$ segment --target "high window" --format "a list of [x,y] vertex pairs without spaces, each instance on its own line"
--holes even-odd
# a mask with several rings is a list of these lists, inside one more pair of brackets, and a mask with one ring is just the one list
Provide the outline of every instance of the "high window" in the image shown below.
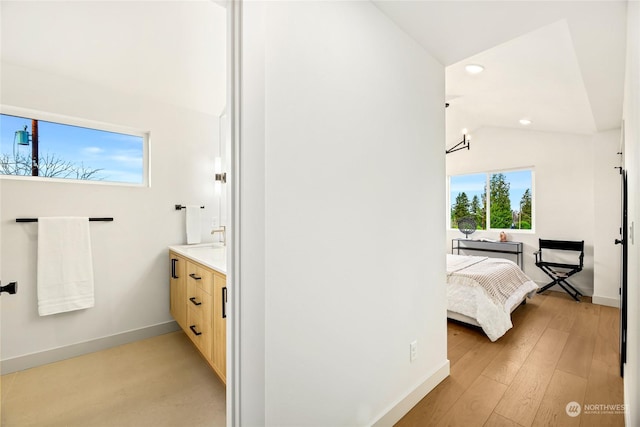
[[457,228],[459,219],[471,216],[476,221],[477,229],[486,230],[502,230],[506,229],[533,230],[534,226],[534,217],[533,212],[534,198],[533,194],[534,174],[532,169],[506,171],[449,176],[450,228]]
[[68,123],[44,120],[39,116],[25,117],[0,113],[0,174],[8,176],[28,176],[50,178],[135,184],[146,184],[145,154],[148,136],[142,132],[128,132],[114,131],[115,127],[103,126],[97,127],[93,123],[89,126],[83,126],[81,121],[69,119]]

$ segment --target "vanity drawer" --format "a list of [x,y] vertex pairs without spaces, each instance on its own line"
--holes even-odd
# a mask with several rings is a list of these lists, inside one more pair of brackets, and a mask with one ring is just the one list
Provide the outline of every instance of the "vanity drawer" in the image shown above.
[[213,273],[212,271],[193,262],[188,261],[186,262],[187,278],[187,283],[192,285],[192,283],[209,294],[212,294],[213,290]]
[[195,286],[189,288],[189,300],[187,308],[187,320],[188,328],[186,331],[188,335],[206,358],[210,359],[212,355],[212,341],[213,337],[212,328],[212,296]]
[[187,284],[187,310],[205,314],[211,317],[212,313],[212,296],[200,287],[193,281],[189,281]]

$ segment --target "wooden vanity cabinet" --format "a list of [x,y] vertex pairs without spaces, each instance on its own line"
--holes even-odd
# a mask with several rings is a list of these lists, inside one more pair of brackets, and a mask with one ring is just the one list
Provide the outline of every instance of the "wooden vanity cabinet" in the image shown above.
[[[227,297],[226,276],[214,271],[214,296],[215,294],[213,309],[213,338],[214,342],[222,343],[226,343],[226,307]],[[224,382],[226,382],[226,345],[213,345],[212,364],[214,369]]]
[[187,307],[185,303],[187,293],[185,277],[186,260],[182,257],[172,252],[170,257],[171,265],[170,292],[170,313],[182,329],[188,328],[187,321]]
[[170,295],[171,314],[223,382],[226,382],[226,316],[224,304],[226,300],[226,276],[214,270],[200,264],[188,258],[183,257],[171,251],[170,255],[172,266],[171,270]]

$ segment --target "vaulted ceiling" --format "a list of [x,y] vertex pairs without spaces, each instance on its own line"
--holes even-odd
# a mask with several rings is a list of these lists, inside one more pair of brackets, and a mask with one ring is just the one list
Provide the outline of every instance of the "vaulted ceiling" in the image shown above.
[[[525,117],[533,122],[526,129],[542,131],[586,134],[617,128],[621,123],[624,82],[626,25],[626,1],[407,1],[377,0],[376,5],[446,67],[446,98],[450,105],[446,112],[448,144],[460,139],[460,130],[466,128],[471,132],[485,126],[524,128],[518,121]],[[480,64],[485,68],[481,74],[469,75],[463,68],[469,63]]]
[[226,9],[209,0],[189,1],[103,1],[79,0],[75,1],[0,1],[0,45],[1,59],[5,63],[37,70],[45,70],[49,73],[99,85],[115,91],[143,97],[218,116],[226,105]]
[[[486,1],[374,0],[374,4],[402,28],[446,67],[447,125],[448,143],[459,138],[461,128],[467,128],[471,132],[484,126],[521,127],[517,120],[525,117],[533,121],[528,129],[585,134],[619,127],[622,114],[626,24],[626,1]],[[2,2],[2,60],[13,64],[50,71],[82,80],[96,80],[104,85],[153,97],[162,97],[171,103],[219,115],[225,101],[210,94],[224,92],[224,40],[216,40],[214,32],[224,24],[224,13],[218,13],[209,1],[189,2],[17,2]],[[480,75],[468,75],[463,66],[471,62],[483,65],[486,69]]]

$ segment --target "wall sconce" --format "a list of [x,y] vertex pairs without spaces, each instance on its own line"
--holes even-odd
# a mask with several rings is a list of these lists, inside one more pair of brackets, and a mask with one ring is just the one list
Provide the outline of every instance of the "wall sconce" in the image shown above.
[[217,181],[221,183],[226,183],[226,172],[222,172],[222,165],[221,158],[216,156],[215,161],[214,169],[215,173],[215,181]]
[[463,131],[463,140],[446,150],[446,154],[450,154],[450,153],[464,149],[470,149],[470,141],[471,137],[467,135],[467,132],[465,128]]

